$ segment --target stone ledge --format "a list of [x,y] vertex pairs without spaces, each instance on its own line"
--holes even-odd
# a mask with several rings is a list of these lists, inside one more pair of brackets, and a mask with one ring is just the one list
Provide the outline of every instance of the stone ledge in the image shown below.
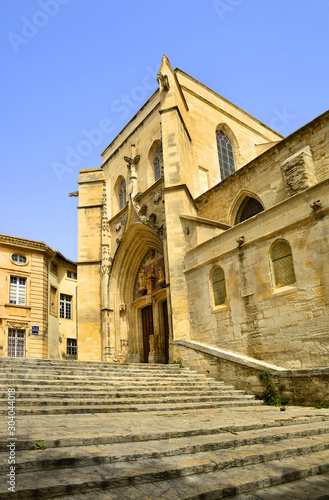
[[290,377],[321,375],[329,375],[329,367],[323,368],[293,369],[288,369],[259,360],[247,356],[204,344],[190,340],[177,340],[172,343],[178,346],[186,347],[209,355],[249,367],[258,370],[269,369],[275,376]]

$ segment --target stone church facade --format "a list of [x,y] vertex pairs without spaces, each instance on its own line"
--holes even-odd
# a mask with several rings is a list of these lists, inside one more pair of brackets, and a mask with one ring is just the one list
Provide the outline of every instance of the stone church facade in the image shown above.
[[106,149],[101,168],[80,171],[79,181],[79,226],[78,353],[79,359],[158,363],[165,363],[180,359],[185,364],[210,373],[220,357],[224,363],[270,363],[286,370],[328,368],[329,342],[328,306],[329,286],[328,245],[329,167],[329,113],[325,113],[286,138],[277,133],[180,70],[173,70],[168,59],[164,55],[158,76],[159,88]]

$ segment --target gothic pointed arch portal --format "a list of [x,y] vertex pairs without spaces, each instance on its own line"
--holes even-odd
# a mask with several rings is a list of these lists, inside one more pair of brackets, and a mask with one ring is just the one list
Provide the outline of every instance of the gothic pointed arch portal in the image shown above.
[[[109,325],[103,331],[107,337],[105,341],[109,355],[121,361],[129,362],[168,363],[171,356],[170,349],[171,341],[170,324],[168,313],[170,306],[169,287],[166,282],[164,249],[161,239],[151,228],[141,223],[135,222],[128,228],[116,253],[109,283]],[[109,336],[105,333],[109,330]]]

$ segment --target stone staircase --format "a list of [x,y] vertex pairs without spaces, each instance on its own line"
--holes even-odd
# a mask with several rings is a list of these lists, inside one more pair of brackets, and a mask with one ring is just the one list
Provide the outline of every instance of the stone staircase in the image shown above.
[[247,395],[242,391],[186,369],[181,369],[179,365],[115,364],[71,361],[71,362],[47,360],[8,358],[0,361],[1,398],[0,414],[7,414],[5,386],[15,387],[16,391],[16,411],[18,415],[37,414],[52,414],[150,411],[180,409],[196,409],[228,406],[233,407],[247,405],[260,405],[261,401],[256,401],[253,396]]
[[[209,499],[232,498],[236,500],[329,499],[329,410],[291,407],[285,412],[266,406],[229,386],[175,365],[112,365],[101,363],[1,358],[0,362],[1,408],[0,471],[0,499],[33,499],[37,498],[121,500],[130,499]],[[7,433],[7,388],[15,388],[16,405],[15,466],[16,483],[15,492],[8,491],[8,442],[12,442]]]

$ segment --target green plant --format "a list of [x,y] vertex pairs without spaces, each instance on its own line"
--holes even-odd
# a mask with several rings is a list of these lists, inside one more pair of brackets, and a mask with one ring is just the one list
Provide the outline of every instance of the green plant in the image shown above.
[[122,396],[118,393],[116,393],[115,397],[118,398],[120,398]]
[[174,360],[170,363],[172,364],[176,364],[180,365],[180,368],[183,368],[183,365],[181,360]]
[[317,405],[316,406],[317,409],[325,408],[329,408],[329,403],[325,401],[319,401]]
[[46,446],[44,442],[38,443],[40,442],[37,442],[35,443],[36,449],[45,450],[46,448]]
[[265,390],[262,396],[264,403],[271,406],[280,406],[282,403],[280,398],[278,395],[277,390],[275,386],[272,373],[269,370],[265,369],[259,372],[259,377],[260,381],[264,383],[265,387]]

